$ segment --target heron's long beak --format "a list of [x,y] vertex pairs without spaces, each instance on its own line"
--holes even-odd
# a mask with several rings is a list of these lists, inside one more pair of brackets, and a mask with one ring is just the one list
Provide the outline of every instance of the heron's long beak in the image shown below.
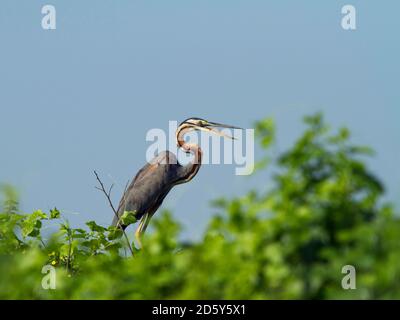
[[219,123],[211,122],[207,122],[207,124],[202,127],[202,130],[209,132],[234,140],[235,138],[224,133],[220,131],[215,129],[216,128],[223,128],[238,129],[242,129],[242,128],[230,125],[223,124]]
[[224,128],[239,129],[244,129],[242,128],[230,125],[223,124],[219,123],[212,122],[208,122],[207,125],[207,126],[216,127]]

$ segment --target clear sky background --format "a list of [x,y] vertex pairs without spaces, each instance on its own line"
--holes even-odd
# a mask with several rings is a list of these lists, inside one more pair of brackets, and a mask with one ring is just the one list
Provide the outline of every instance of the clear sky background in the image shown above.
[[[150,128],[168,128],[168,121],[196,116],[249,128],[255,120],[268,116],[275,118],[278,126],[278,149],[283,152],[303,130],[301,116],[319,110],[324,111],[327,121],[334,126],[346,125],[352,130],[354,142],[372,146],[378,153],[369,163],[374,171],[383,179],[388,189],[387,198],[399,206],[400,186],[400,125],[399,57],[400,1],[297,1],[213,0],[191,1],[71,0],[67,1],[1,0],[0,5],[0,182],[13,184],[20,193],[23,211],[59,207],[74,226],[82,226],[84,221],[93,220],[106,225],[111,221],[112,215],[102,195],[93,187],[96,183],[92,170],[97,169],[107,184],[115,182],[114,201],[118,202],[125,184],[145,162],[145,153],[149,144],[144,138]],[[209,202],[217,197],[241,195],[251,187],[263,189],[269,186],[267,176],[255,177],[235,176],[233,165],[212,166],[203,166],[197,177],[189,184],[176,187],[168,196],[162,207],[170,209],[185,228],[184,236],[193,239],[199,237],[214,210],[209,208]],[[57,30],[47,32],[41,28],[41,7],[46,4],[55,5],[57,12]],[[357,31],[346,31],[341,28],[341,7],[350,3],[357,8]]]

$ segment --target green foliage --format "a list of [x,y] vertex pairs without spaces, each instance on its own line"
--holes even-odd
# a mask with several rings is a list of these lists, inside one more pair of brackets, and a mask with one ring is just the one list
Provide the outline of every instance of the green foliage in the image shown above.
[[[201,241],[187,243],[179,241],[180,227],[169,212],[159,213],[151,223],[153,231],[146,234],[143,240],[144,249],[136,249],[131,257],[121,230],[114,227],[103,227],[93,221],[87,222],[87,229],[73,229],[56,208],[47,214],[39,210],[27,215],[18,213],[17,197],[12,191],[4,192],[5,198],[0,220],[0,298],[15,299],[220,299],[373,299],[400,298],[400,289],[397,284],[400,274],[400,220],[391,205],[382,201],[384,189],[382,183],[368,168],[363,157],[374,154],[369,148],[350,144],[350,131],[344,128],[333,134],[324,122],[321,114],[305,117],[306,130],[290,149],[280,155],[273,169],[273,179],[268,192],[251,191],[241,197],[230,199],[216,199],[214,206],[218,213],[211,219]],[[262,147],[267,150],[274,142],[274,123],[267,119],[257,122],[256,132]],[[45,290],[41,287],[42,267],[48,263],[57,269],[56,290]],[[357,273],[357,290],[342,290],[342,267],[349,264],[355,266]],[[43,242],[42,228],[50,220],[59,222],[59,229]],[[133,223],[132,213],[125,212],[126,224]],[[264,168],[269,158],[265,155],[258,169]]]
[[127,226],[131,224],[136,222],[137,220],[135,216],[136,212],[132,211],[124,211],[124,212],[121,217],[120,220],[123,225]]
[[14,189],[14,188],[8,185],[1,185],[0,183],[0,195],[3,194],[5,198],[0,203],[2,202],[3,206],[3,208],[0,207],[0,212],[11,213],[16,213],[18,208],[18,197],[17,193]]

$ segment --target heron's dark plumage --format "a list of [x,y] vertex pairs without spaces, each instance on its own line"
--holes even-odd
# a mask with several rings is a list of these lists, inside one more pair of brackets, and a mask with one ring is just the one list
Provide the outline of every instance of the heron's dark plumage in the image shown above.
[[[118,209],[118,214],[119,218],[125,211],[132,211],[136,212],[135,216],[138,221],[146,213],[153,214],[159,207],[168,193],[174,185],[178,184],[186,178],[191,172],[193,165],[183,166],[179,164],[175,155],[171,151],[166,151],[161,153],[139,171],[129,186],[121,200]],[[117,217],[114,217],[113,223],[114,227],[118,222]]]

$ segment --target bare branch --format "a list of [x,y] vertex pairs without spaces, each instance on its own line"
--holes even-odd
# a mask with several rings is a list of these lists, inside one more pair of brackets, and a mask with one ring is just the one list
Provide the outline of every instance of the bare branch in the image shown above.
[[99,177],[95,169],[94,171],[94,175],[95,173],[96,178],[100,185],[100,188],[96,186],[95,188],[101,191],[106,197],[110,206],[114,213],[114,214],[118,220],[117,227],[120,227],[125,237],[132,256],[134,255],[133,250],[131,246],[128,238],[123,227],[119,224],[119,220],[118,213],[113,204],[111,198],[111,193],[113,186],[113,184],[110,186],[108,194],[105,188],[103,183]]
[[111,192],[114,185],[115,184],[111,184],[111,185],[109,189],[108,196],[111,197]]
[[[122,206],[124,205],[127,192],[129,185],[130,181],[129,178],[125,186],[122,198],[118,207],[117,211],[119,211],[121,207]],[[119,224],[119,219],[118,222]]]

